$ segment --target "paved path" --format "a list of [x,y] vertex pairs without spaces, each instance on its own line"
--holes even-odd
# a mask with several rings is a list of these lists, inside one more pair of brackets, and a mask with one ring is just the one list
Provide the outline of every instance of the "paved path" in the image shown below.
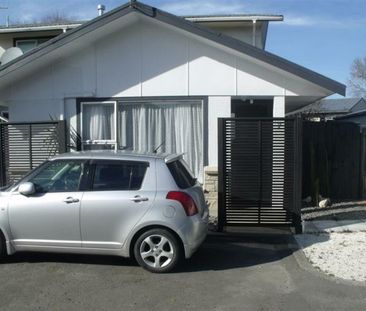
[[210,236],[197,254],[176,273],[165,275],[158,275],[145,272],[128,260],[112,257],[62,255],[25,254],[13,256],[0,266],[0,310],[147,310],[286,310],[366,310],[366,287],[330,278],[313,270],[305,260],[301,252],[294,252],[295,245],[290,234],[271,235],[247,234],[235,236]]

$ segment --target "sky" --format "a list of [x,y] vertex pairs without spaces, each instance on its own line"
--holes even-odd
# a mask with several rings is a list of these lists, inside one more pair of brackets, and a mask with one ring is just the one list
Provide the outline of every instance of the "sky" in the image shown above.
[[[333,79],[346,84],[349,77],[350,67],[354,58],[366,55],[366,0],[143,0],[142,2],[177,15],[224,14],[284,14],[284,22],[270,22],[266,50],[297,63]],[[128,0],[0,0],[0,7],[7,7],[7,10],[0,10],[0,24],[5,24],[7,14],[10,18],[10,22],[33,22],[41,17],[57,13],[78,20],[85,20],[93,18],[97,15],[96,5],[102,3],[110,10],[126,2]]]

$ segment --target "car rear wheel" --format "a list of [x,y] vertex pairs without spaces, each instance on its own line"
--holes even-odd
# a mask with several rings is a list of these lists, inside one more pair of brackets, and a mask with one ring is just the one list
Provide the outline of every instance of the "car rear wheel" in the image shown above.
[[159,273],[169,272],[177,266],[181,258],[181,254],[182,252],[178,241],[175,236],[165,229],[152,229],[143,233],[137,240],[134,246],[134,254],[139,265],[150,272]]

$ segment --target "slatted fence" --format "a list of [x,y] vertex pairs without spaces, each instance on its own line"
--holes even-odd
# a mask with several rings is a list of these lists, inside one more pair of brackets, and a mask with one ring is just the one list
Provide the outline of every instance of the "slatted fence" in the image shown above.
[[66,152],[66,138],[65,121],[51,121],[47,122],[21,123],[4,123],[0,124],[0,185],[4,186],[19,179],[32,169],[36,167],[49,158],[60,153]]
[[365,138],[365,131],[357,123],[333,121],[317,122],[303,121],[303,187],[302,192],[304,198],[311,197],[313,205],[317,204],[320,196],[330,198],[333,202],[359,200],[365,199],[365,159],[366,155]]
[[301,202],[301,121],[296,119],[269,118],[265,119],[238,118],[219,119],[219,229],[229,226],[263,225],[295,225],[297,232],[301,230],[301,220],[300,216]]

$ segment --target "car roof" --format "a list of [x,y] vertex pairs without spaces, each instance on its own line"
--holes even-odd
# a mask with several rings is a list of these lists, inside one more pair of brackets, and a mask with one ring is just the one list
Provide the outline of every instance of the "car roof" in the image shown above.
[[135,151],[119,150],[115,151],[99,150],[97,151],[90,151],[70,152],[61,154],[51,158],[50,160],[67,159],[111,159],[132,160],[149,161],[153,159],[159,159],[163,160],[167,163],[171,162],[182,157],[183,154],[158,153]]

